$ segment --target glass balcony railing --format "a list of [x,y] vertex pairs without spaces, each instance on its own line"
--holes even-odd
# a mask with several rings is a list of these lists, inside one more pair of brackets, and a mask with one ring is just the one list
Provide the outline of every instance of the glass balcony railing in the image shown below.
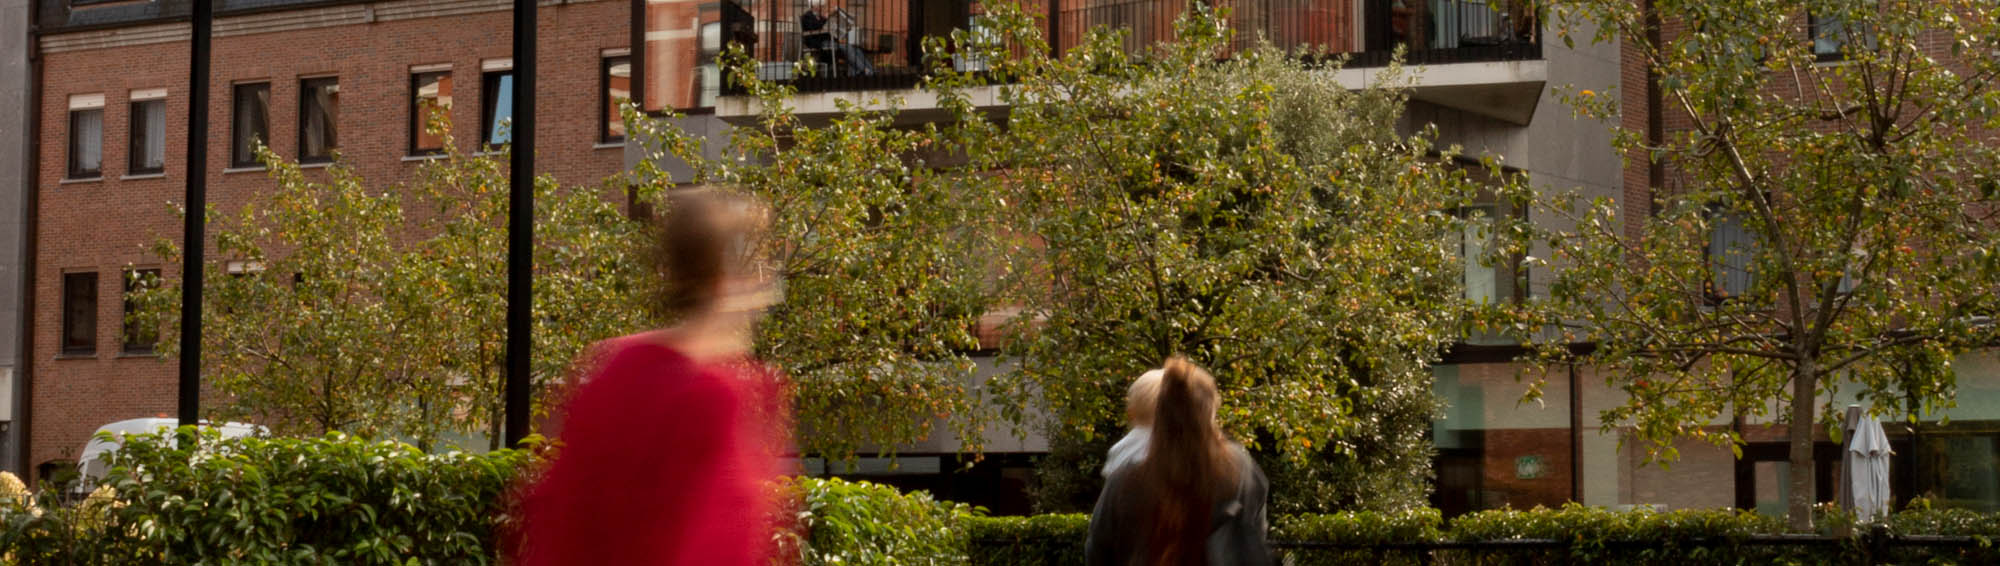
[[[728,40],[742,44],[759,63],[762,80],[792,83],[802,92],[913,88],[926,69],[921,46],[926,37],[947,37],[957,29],[975,29],[984,6],[974,0],[719,0],[719,12],[702,31],[700,60],[703,107],[723,90],[714,59]],[[1386,66],[1397,47],[1407,47],[1405,60],[1413,65],[1541,59],[1539,25],[1519,0],[1226,0],[1238,50],[1265,39],[1282,49],[1351,54],[1353,66]],[[1090,29],[1127,29],[1127,47],[1136,51],[1171,38],[1173,21],[1187,8],[1183,0],[1044,0],[1055,29],[1047,31],[1059,50],[1078,45]],[[986,63],[966,56],[948,62],[961,71],[981,71]],[[810,60],[811,76],[799,73],[793,63]]]

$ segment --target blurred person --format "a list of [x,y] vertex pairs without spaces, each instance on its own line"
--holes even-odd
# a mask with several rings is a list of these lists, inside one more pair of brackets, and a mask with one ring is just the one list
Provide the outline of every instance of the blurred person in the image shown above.
[[1228,440],[1214,422],[1220,396],[1213,376],[1183,357],[1175,356],[1164,365],[1147,453],[1141,462],[1118,470],[1109,478],[1092,514],[1085,561],[1092,566],[1188,566],[1269,565],[1272,560],[1265,540],[1268,481],[1243,447]]
[[753,327],[763,308],[775,302],[776,289],[753,254],[766,222],[764,209],[749,198],[710,188],[676,190],[659,222],[652,262],[662,284],[655,306],[678,322],[673,326],[607,340],[595,346],[583,365],[583,376],[558,416],[562,443],[548,469],[525,490],[520,506],[521,521],[510,549],[515,565],[646,565],[763,566],[768,563],[775,502],[766,484],[779,475],[778,450],[790,447],[779,380],[749,357]]
[[1156,405],[1158,388],[1163,371],[1158,368],[1143,373],[1128,388],[1126,413],[1131,430],[1110,448],[1102,474],[1108,479],[1118,470],[1144,459]]

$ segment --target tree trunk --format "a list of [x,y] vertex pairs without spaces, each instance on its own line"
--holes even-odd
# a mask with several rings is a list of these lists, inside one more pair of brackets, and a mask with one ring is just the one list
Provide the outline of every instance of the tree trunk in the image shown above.
[[1816,401],[1816,362],[1811,356],[1802,356],[1794,368],[1792,405],[1789,432],[1790,447],[1789,458],[1789,474],[1788,521],[1790,529],[1796,532],[1809,532],[1813,527],[1812,516],[1814,468],[1813,439],[1816,422],[1814,416]]

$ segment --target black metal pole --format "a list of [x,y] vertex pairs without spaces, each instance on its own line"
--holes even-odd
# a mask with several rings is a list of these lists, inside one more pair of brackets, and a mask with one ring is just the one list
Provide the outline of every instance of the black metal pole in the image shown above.
[[211,0],[193,0],[189,100],[186,182],[186,208],[183,243],[181,334],[178,393],[178,420],[182,426],[199,423],[201,352],[205,239],[205,193],[210,73],[210,41],[212,22]]
[[507,368],[505,388],[505,440],[508,447],[514,447],[527,435],[530,423],[530,365],[532,292],[533,200],[534,175],[537,0],[515,0],[513,25],[514,81],[514,114],[510,131],[511,141],[507,332]]

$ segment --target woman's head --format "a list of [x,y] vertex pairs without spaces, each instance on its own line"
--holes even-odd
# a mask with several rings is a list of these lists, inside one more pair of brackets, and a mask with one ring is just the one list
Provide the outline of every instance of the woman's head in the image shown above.
[[673,190],[668,197],[665,213],[659,216],[652,264],[662,283],[656,305],[667,317],[682,318],[724,311],[756,309],[773,302],[772,276],[757,250],[768,220],[765,208],[753,198],[712,186]]
[[1153,554],[1148,564],[1201,563],[1212,505],[1234,492],[1239,476],[1227,441],[1214,421],[1220,396],[1214,377],[1182,356],[1173,356],[1163,366],[1147,454],[1138,467],[1138,481],[1156,520],[1146,545]]
[[1154,419],[1155,410],[1160,382],[1164,372],[1158,368],[1143,373],[1129,386],[1127,398],[1127,412],[1128,422],[1135,427],[1150,427]]

